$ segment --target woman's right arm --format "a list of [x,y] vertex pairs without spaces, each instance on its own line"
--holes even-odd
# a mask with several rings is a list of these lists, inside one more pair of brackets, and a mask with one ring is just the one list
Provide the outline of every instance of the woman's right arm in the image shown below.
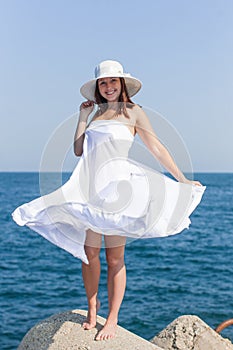
[[88,117],[93,110],[94,108],[94,102],[92,101],[86,101],[81,104],[80,109],[80,113],[77,127],[75,132],[74,139],[74,145],[73,143],[74,148],[74,152],[76,156],[81,156],[83,152],[83,145],[87,123]]

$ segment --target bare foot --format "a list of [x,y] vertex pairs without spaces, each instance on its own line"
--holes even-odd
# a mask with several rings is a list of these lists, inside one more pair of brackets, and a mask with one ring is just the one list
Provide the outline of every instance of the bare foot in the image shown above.
[[82,324],[83,329],[88,330],[89,330],[95,327],[96,325],[96,319],[97,313],[100,307],[100,302],[97,298],[96,306],[92,309],[91,307],[88,311],[87,317],[86,321]]
[[117,322],[113,322],[107,321],[106,322],[103,328],[100,330],[95,339],[98,341],[101,340],[107,340],[115,338],[116,334],[117,324]]

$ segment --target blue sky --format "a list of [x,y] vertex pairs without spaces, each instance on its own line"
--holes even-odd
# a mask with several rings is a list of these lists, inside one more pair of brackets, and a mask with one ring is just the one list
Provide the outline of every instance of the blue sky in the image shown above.
[[194,171],[206,171],[233,172],[233,103],[233,44],[233,2],[229,0],[185,0],[104,1],[44,0],[0,0],[0,35],[1,39],[0,72],[0,106],[1,128],[0,148],[1,156],[0,171],[39,171],[42,153],[54,130],[76,111],[82,100],[79,89],[82,84],[93,77],[94,67],[101,61],[107,59],[116,59],[122,63],[126,71],[139,78],[143,83],[142,91],[133,99],[137,103],[158,111],[178,130],[188,149],[192,160]]

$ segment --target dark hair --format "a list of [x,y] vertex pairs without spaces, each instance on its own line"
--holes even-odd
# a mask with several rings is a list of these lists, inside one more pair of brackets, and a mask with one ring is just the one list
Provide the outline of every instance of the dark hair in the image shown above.
[[[124,78],[120,77],[121,88],[121,92],[119,96],[119,101],[118,107],[116,113],[116,115],[124,114],[128,119],[129,117],[126,108],[133,108],[134,104],[129,97],[126,85]],[[96,82],[95,96],[95,100],[98,105],[99,109],[95,115],[99,116],[105,112],[108,108],[108,104],[106,99],[100,94],[98,84],[98,79]]]

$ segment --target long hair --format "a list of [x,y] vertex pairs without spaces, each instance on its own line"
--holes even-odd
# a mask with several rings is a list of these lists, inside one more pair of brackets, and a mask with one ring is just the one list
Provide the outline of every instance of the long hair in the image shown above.
[[[128,119],[129,117],[126,108],[133,108],[134,104],[129,97],[126,85],[124,78],[120,77],[121,88],[121,92],[119,96],[119,99],[117,109],[115,114],[113,115],[116,116],[122,114],[124,114]],[[97,102],[99,108],[95,116],[99,116],[103,114],[108,108],[108,104],[107,99],[106,99],[100,94],[98,84],[98,79],[96,82],[95,96],[96,104]]]

